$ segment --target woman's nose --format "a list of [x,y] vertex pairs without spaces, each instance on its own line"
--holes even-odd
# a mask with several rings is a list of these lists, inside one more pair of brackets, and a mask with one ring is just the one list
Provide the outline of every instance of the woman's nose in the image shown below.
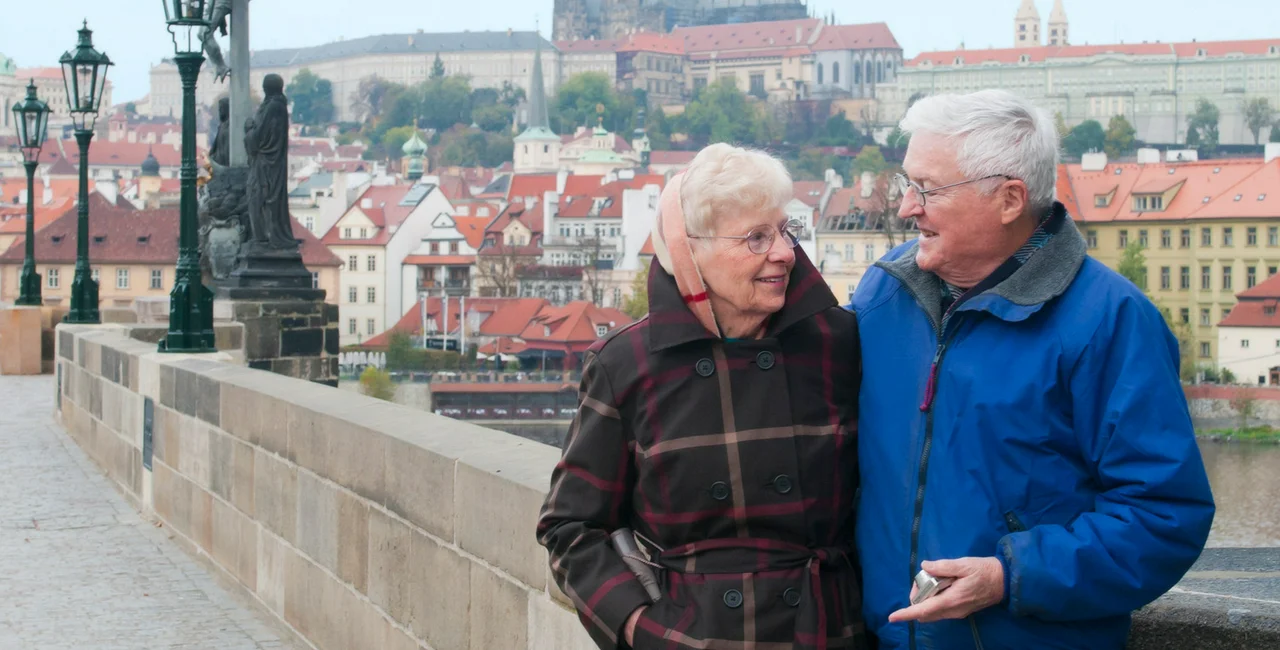
[[779,233],[775,238],[770,248],[766,253],[767,261],[775,263],[791,264],[794,260],[795,256],[794,248],[791,246],[787,235]]

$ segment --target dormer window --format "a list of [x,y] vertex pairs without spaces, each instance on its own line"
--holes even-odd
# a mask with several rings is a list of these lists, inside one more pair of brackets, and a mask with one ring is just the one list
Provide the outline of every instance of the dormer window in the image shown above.
[[1220,167],[1216,167],[1213,169],[1213,173],[1216,174],[1220,173],[1221,169]]
[[1273,45],[1269,47],[1268,53],[1272,55],[1280,54],[1280,46]]
[[1026,54],[1022,54],[1019,59],[1020,63],[1021,63],[1025,64],[1030,62],[1030,57]]
[[1238,194],[1234,196],[1234,201],[1237,202],[1241,201],[1243,196],[1242,194]]
[[1197,50],[1196,56],[1200,57],[1205,57],[1207,53],[1205,49],[1201,48]]
[[342,233],[342,239],[352,239],[352,229],[348,227],[347,228],[343,228]]
[[603,325],[596,325],[596,332],[598,337],[604,337],[608,332],[607,326]]
[[552,332],[552,328],[549,326],[544,326],[544,336],[549,337],[550,337]]
[[954,65],[958,66],[963,64],[963,58],[958,56],[954,58]]
[[1173,175],[1176,171],[1176,169],[1172,168],[1168,169],[1168,175]]
[[1257,200],[1260,201],[1260,202],[1265,200],[1266,199],[1266,195],[1265,193],[1259,195]]
[[1207,204],[1211,201],[1211,197],[1209,196],[1205,196],[1202,201],[1203,204]]
[[1135,195],[1133,198],[1133,212],[1162,211],[1164,208],[1164,196],[1161,194],[1153,194],[1151,195]]
[[1275,305],[1268,305],[1264,307],[1264,315],[1269,315],[1267,316],[1275,315],[1277,309]]
[[1114,175],[1121,175],[1123,170],[1119,167],[1117,167],[1114,171]]

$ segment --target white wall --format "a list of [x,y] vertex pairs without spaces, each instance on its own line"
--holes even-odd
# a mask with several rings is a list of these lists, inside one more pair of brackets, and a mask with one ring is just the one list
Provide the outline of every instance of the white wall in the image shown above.
[[[1220,369],[1228,369],[1235,375],[1238,382],[1246,384],[1258,384],[1258,379],[1262,376],[1264,385],[1270,374],[1270,368],[1280,365],[1280,328],[1248,327],[1220,327],[1218,329],[1219,340],[1218,351],[1218,365]],[[1242,346],[1244,341],[1248,341],[1248,348]]]
[[398,321],[405,311],[416,299],[406,302],[404,277],[402,270],[404,259],[421,245],[422,240],[431,233],[431,225],[439,214],[452,214],[454,208],[437,186],[418,205],[399,227],[392,237],[386,248],[386,276],[387,280],[385,312],[385,317],[388,327]]

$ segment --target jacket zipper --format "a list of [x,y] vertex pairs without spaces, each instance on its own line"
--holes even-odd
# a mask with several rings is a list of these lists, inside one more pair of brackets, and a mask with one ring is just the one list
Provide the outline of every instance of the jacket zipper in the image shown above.
[[[917,482],[917,489],[911,533],[909,579],[914,580],[918,557],[918,549],[927,477],[928,464],[931,452],[934,415],[933,406],[937,391],[937,378],[941,363],[946,351],[947,345],[945,340],[938,345],[931,367],[925,395],[920,408],[926,415],[925,436],[921,453]],[[916,622],[909,622],[909,646],[911,650],[916,649]]]

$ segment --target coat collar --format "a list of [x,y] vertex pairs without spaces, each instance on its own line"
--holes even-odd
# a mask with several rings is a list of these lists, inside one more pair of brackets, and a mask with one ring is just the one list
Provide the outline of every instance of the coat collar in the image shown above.
[[[694,341],[720,340],[698,322],[681,297],[674,278],[664,271],[655,258],[651,263],[648,282],[649,302],[649,343],[651,351],[656,352]],[[767,324],[765,338],[772,338],[793,325],[827,309],[838,306],[838,302],[825,281],[801,248],[795,248],[796,262],[790,275],[784,307],[772,316]]]
[[[1000,283],[964,304],[959,311],[985,310],[1000,318],[1011,321],[1023,320],[1042,308],[1044,304],[1065,292],[1077,274],[1087,255],[1086,243],[1062,203],[1055,202],[1048,227],[1056,229],[1054,236],[1019,269]],[[937,276],[918,267],[916,261],[919,244],[916,240],[895,260],[877,262],[878,266],[899,280],[913,296],[929,317],[936,329],[940,329],[942,317],[941,281]]]

